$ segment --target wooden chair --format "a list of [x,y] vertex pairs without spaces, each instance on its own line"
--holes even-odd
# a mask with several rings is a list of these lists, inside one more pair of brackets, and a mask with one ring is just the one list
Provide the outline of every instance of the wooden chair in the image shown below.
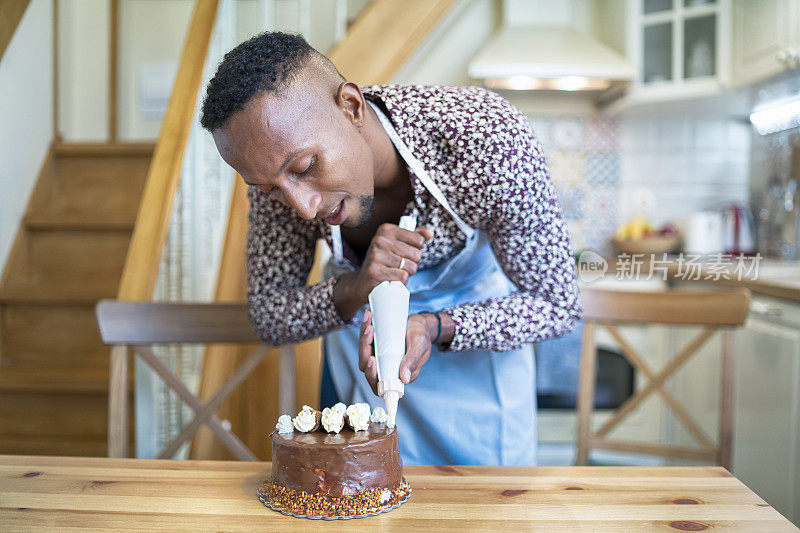
[[[748,313],[750,293],[747,289],[724,291],[682,291],[642,292],[582,289],[581,296],[583,308],[584,330],[582,341],[578,399],[577,449],[576,464],[587,464],[589,452],[592,448],[711,461],[730,469],[731,462],[733,423],[734,350],[734,328],[743,324]],[[719,329],[722,337],[721,391],[718,441],[716,445],[687,411],[663,385],[666,379],[672,376]],[[627,361],[649,381],[622,404],[596,432],[591,432],[591,414],[594,408],[596,361],[595,330],[604,327],[616,342]],[[699,443],[698,447],[668,445],[608,439],[606,435],[653,392],[658,392],[679,419]],[[618,325],[664,324],[704,326],[702,330],[666,364],[661,371],[655,372],[623,337]]]
[[[228,397],[251,373],[265,357],[269,348],[261,342],[251,329],[245,303],[145,303],[104,300],[97,305],[96,313],[103,343],[112,345],[110,376],[108,450],[109,457],[128,457],[128,370],[129,348],[139,355],[195,413],[194,419],[160,452],[159,458],[169,458],[205,423],[211,430],[239,460],[258,460],[256,456],[230,431],[214,413]],[[148,345],[177,343],[234,344],[259,344],[205,404],[154,353]],[[294,348],[290,345],[281,348],[281,383],[294,383]],[[282,408],[292,409],[294,402],[292,386],[281,387],[280,402]]]

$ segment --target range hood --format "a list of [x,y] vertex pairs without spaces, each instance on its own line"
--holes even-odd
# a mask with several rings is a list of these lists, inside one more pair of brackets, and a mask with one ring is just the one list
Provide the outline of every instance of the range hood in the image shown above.
[[635,74],[634,68],[621,54],[577,29],[567,26],[510,26],[506,25],[487,42],[472,59],[468,70],[470,77],[482,81],[486,87],[496,89],[539,91],[586,91],[594,94],[605,93],[610,99],[624,93]]

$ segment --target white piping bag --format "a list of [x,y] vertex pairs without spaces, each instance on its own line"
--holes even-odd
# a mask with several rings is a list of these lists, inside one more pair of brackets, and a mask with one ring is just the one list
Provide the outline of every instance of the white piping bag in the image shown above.
[[[399,376],[399,368],[405,352],[405,345],[410,295],[409,291],[401,281],[384,281],[374,288],[369,295],[369,303],[371,308],[378,379],[378,394],[383,398],[388,416],[387,427],[394,427],[399,400],[404,394],[404,385]],[[402,216],[399,225],[402,229],[414,231],[416,227],[416,217]]]

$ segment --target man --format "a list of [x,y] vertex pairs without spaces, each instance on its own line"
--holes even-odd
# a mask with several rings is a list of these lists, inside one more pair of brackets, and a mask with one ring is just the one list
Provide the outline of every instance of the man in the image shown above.
[[[396,420],[405,463],[535,465],[535,399],[532,343],[571,331],[580,315],[571,244],[541,150],[525,117],[498,95],[476,87],[359,86],[344,79],[330,61],[299,37],[275,32],[257,36],[229,51],[209,84],[201,124],[212,132],[221,155],[249,185],[251,209],[247,251],[249,304],[253,328],[267,344],[282,345],[325,335],[326,369],[341,400],[348,403],[360,401],[378,405],[371,319],[366,307],[369,292],[384,280],[401,280],[411,291],[406,353],[399,371],[407,386]],[[324,238],[333,251],[323,282],[306,287],[317,238]],[[413,233],[397,226],[401,215],[415,216],[420,226]]]

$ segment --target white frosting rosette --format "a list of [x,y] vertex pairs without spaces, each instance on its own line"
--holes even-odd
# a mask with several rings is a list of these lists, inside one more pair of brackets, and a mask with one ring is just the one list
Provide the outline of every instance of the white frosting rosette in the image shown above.
[[300,412],[293,420],[294,428],[301,432],[308,432],[315,431],[319,426],[321,418],[321,413],[306,405],[305,404]]
[[289,415],[284,414],[279,417],[276,425],[276,429],[279,434],[290,433],[294,431],[292,419]]
[[374,423],[386,423],[388,420],[388,416],[384,408],[380,406],[376,406],[373,411],[370,417],[370,421]]
[[346,410],[347,421],[348,425],[355,431],[363,431],[368,430],[370,418],[370,406],[366,403],[358,403],[348,406]]
[[344,428],[345,422],[344,418],[345,412],[345,408],[338,408],[337,405],[345,406],[340,403],[331,408],[325,407],[322,412],[321,422],[325,431],[329,433],[339,433]]

